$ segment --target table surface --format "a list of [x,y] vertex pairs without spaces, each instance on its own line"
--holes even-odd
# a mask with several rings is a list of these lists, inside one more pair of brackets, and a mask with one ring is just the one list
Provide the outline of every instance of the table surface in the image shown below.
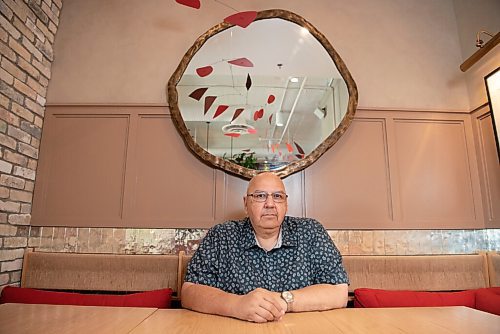
[[241,333],[274,334],[285,333],[289,334],[296,333],[332,334],[337,333],[433,333],[471,333],[475,334],[486,333],[500,333],[500,316],[495,315],[464,307],[441,307],[437,308],[415,308],[343,309],[320,312],[294,313],[286,314],[281,321],[261,324],[251,323],[234,319],[198,313],[186,310],[158,310],[133,330],[131,334],[152,333],[226,334]]
[[41,333],[45,334],[54,333],[69,333],[76,334],[83,333],[87,334],[114,333],[128,333],[149,316],[153,314],[157,309],[153,308],[104,307],[84,306],[54,305],[30,304],[2,304],[0,307],[0,334],[37,333]]
[[281,321],[261,324],[252,323],[235,319],[205,314],[179,309],[129,308],[16,304],[2,304],[0,308],[0,333],[16,334],[21,333],[129,333],[136,334],[173,333],[205,334],[246,333],[258,334],[301,333],[329,334],[342,333],[470,333],[476,334],[489,333],[500,333],[500,316],[487,313],[465,307],[401,308],[341,309],[322,312],[292,313],[285,315]]

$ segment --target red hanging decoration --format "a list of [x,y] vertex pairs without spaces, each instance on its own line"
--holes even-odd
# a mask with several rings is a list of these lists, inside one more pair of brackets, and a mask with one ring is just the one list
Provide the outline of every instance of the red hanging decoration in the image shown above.
[[206,114],[216,99],[218,97],[214,96],[208,96],[205,98],[204,109],[204,115]]
[[267,102],[269,104],[273,103],[275,100],[275,96],[271,94],[272,95],[269,95]]
[[236,109],[231,120],[232,123],[244,110],[244,108],[239,108],[237,109]]
[[189,97],[190,97],[198,101],[199,101],[208,89],[209,88],[198,88],[189,95]]
[[296,142],[294,142],[295,145],[299,153],[301,153],[303,156],[305,153],[301,146]]
[[213,67],[211,66],[207,66],[199,68],[198,69],[197,67],[196,72],[200,77],[204,77],[210,75],[213,71]]
[[213,119],[214,119],[220,115],[225,111],[227,110],[229,106],[227,105],[219,105],[217,108],[217,109],[213,117]]
[[200,0],[174,0],[178,3],[195,9],[199,9],[201,6]]
[[256,121],[259,119],[258,115],[258,111],[255,111],[253,116],[253,120]]
[[229,16],[224,19],[225,22],[232,24],[237,25],[243,28],[246,28],[249,24],[255,20],[257,16],[257,12],[255,11],[246,11],[244,12],[239,12],[235,14]]
[[228,61],[228,63],[232,64],[233,65],[244,67],[252,67],[254,66],[252,62],[248,59],[243,57],[244,58],[239,58]]
[[251,88],[252,84],[252,82],[251,78],[249,74],[247,74],[246,87],[247,91]]
[[237,138],[235,137],[240,137],[240,134],[238,133],[224,133],[224,135],[229,137],[233,137]]
[[253,117],[254,121],[256,121],[261,118],[263,117],[264,113],[264,109],[259,109],[261,110],[258,110],[254,112],[254,116]]

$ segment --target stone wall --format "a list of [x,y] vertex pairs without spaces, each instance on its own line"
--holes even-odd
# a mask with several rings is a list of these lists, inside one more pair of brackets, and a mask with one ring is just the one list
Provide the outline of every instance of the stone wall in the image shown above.
[[0,177],[0,286],[19,282],[21,272],[24,250],[28,243],[33,193],[44,114],[47,88],[51,74],[51,65],[54,59],[52,47],[59,22],[59,16],[62,6],[62,0],[0,0]]
[[[191,254],[196,250],[202,237],[206,234],[206,229],[149,229],[115,228],[33,227],[29,239],[29,247],[36,251],[59,252],[93,253],[136,254],[176,254],[181,251]],[[478,229],[476,230],[327,230],[330,236],[343,255],[412,255],[445,254],[469,254],[484,251],[497,251],[500,244],[500,229]]]

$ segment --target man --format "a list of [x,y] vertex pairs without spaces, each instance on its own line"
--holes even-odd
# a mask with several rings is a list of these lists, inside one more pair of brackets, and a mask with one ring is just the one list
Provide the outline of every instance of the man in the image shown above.
[[280,178],[271,172],[257,174],[249,183],[244,202],[245,209],[248,217],[240,221],[231,221],[215,226],[209,230],[189,264],[182,290],[182,307],[201,312],[222,315],[255,322],[278,321],[287,312],[296,312],[322,310],[345,307],[347,302],[348,280],[340,254],[323,227],[315,220],[285,216],[287,209],[287,196],[284,185]]

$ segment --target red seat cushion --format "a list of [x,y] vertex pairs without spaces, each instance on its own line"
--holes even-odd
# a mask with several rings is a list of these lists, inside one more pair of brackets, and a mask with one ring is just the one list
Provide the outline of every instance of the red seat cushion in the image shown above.
[[2,291],[0,298],[0,303],[16,303],[39,304],[73,305],[92,306],[108,306],[131,307],[170,308],[172,291],[170,288],[123,295],[97,294],[87,294],[63,292],[46,291],[36,289],[7,286]]
[[396,291],[364,288],[354,289],[355,300],[354,301],[354,307],[421,307],[444,306],[467,306],[473,308],[475,307],[475,292],[471,290],[458,292],[425,292],[396,290]]
[[500,287],[489,287],[491,288],[476,289],[476,308],[479,310],[495,314],[500,316]]

